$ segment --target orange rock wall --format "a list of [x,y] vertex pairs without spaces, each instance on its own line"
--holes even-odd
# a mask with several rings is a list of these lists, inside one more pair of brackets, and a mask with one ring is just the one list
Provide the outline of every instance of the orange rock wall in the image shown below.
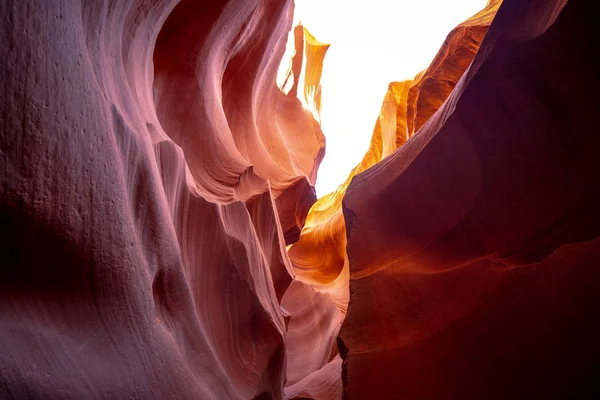
[[391,83],[385,96],[379,117],[376,121],[371,143],[363,159],[352,171],[346,181],[335,191],[318,200],[309,211],[305,226],[299,241],[290,248],[290,257],[299,278],[311,282],[325,284],[336,279],[348,265],[344,263],[346,251],[346,233],[344,219],[342,213],[342,200],[353,177],[378,163],[401,147],[415,132],[444,103],[456,84],[472,61],[501,1],[490,1],[486,8],[459,25],[450,33],[430,66],[416,76],[413,80]]

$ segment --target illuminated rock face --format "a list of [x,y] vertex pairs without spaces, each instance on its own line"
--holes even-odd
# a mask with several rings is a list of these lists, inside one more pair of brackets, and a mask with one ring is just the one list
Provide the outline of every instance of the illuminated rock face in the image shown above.
[[[0,43],[0,73],[2,129],[0,140],[0,225],[3,260],[0,270],[0,397],[140,398],[217,399],[283,398],[287,374],[302,379],[320,367],[318,353],[297,374],[287,373],[286,320],[296,330],[295,307],[286,315],[279,306],[294,276],[286,250],[285,229],[299,231],[314,197],[313,187],[325,140],[317,122],[296,97],[280,93],[275,80],[293,15],[293,1],[162,1],[131,2],[9,1],[0,5],[3,26]],[[327,323],[342,323],[335,307],[324,305],[318,315]],[[336,329],[322,345],[326,364],[335,343]],[[324,301],[315,293],[314,304]]]
[[370,146],[363,159],[353,170],[347,179],[336,191],[319,199],[309,212],[304,230],[299,241],[290,250],[290,257],[297,273],[300,278],[315,284],[328,284],[340,277],[348,266],[346,259],[346,235],[344,219],[342,213],[342,200],[353,177],[378,163],[402,146],[415,132],[444,102],[473,59],[486,32],[501,2],[492,0],[486,8],[458,26],[451,32],[429,68],[417,75],[413,80],[391,83],[384,99],[379,118],[377,119]]
[[522,398],[576,397],[592,392],[600,350],[596,344],[600,329],[596,309],[599,291],[600,223],[597,157],[600,138],[592,132],[599,122],[598,56],[591,29],[593,12],[585,1],[492,0],[485,9],[454,29],[429,68],[410,81],[390,83],[367,155],[338,190],[316,202],[313,187],[326,142],[319,126],[321,72],[327,48],[302,27],[295,28],[296,50],[283,91],[274,80],[292,21],[293,1],[231,1],[43,2],[24,1],[1,2],[0,72],[2,131],[0,138],[0,397],[236,399],[269,398]]

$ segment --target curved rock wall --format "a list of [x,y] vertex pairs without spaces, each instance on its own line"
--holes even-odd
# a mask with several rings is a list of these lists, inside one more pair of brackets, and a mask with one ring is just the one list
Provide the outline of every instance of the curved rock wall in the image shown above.
[[[283,397],[286,378],[286,317],[279,304],[294,276],[285,248],[285,237],[280,221],[292,221],[298,231],[314,196],[315,173],[323,154],[324,138],[317,122],[295,97],[281,93],[274,82],[293,14],[293,1],[222,1],[205,4],[194,1],[76,2],[8,1],[0,5],[3,28],[0,44],[2,101],[0,229],[4,259],[0,273],[1,344],[0,397],[45,397],[224,398]],[[280,196],[292,207],[275,207]]]
[[576,398],[597,393],[598,271],[600,223],[598,179],[598,58],[591,1],[490,0],[486,8],[451,31],[430,67],[409,81],[390,83],[366,156],[339,189],[316,202],[313,186],[326,143],[319,125],[322,65],[328,47],[300,26],[295,29],[295,53],[282,91],[275,82],[293,15],[293,0],[15,1],[0,2],[0,119],[0,244],[0,398],[314,399],[463,398]]
[[600,329],[597,308],[600,219],[597,163],[600,138],[592,133],[598,118],[598,54],[590,37],[593,15],[586,1],[503,1],[474,61],[443,105],[401,149],[352,180],[343,201],[350,269],[350,307],[340,334],[347,398],[383,398],[390,393],[401,393],[408,398],[576,398],[599,391],[594,375],[600,350],[596,339]]

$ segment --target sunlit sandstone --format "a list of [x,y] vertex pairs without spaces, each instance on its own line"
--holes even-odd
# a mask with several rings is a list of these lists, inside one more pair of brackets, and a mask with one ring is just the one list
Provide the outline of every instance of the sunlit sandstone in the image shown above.
[[[116,2],[15,0],[0,3],[0,74],[2,130],[0,137],[0,398],[283,399],[437,399],[578,398],[597,395],[598,317],[600,226],[598,175],[599,61],[593,35],[595,14],[587,1],[496,0],[452,31],[430,66],[410,81],[390,83],[365,157],[338,190],[316,201],[313,187],[326,142],[319,123],[322,63],[328,48],[302,26],[292,28],[293,1],[163,1]],[[296,41],[287,81],[280,89],[275,79],[291,29]]]
[[412,81],[391,82],[384,99],[379,117],[376,121],[370,146],[360,164],[354,168],[345,182],[335,191],[318,200],[310,210],[299,242],[292,246],[289,253],[299,279],[317,283],[327,283],[336,279],[347,266],[345,262],[346,236],[344,220],[342,213],[342,201],[348,187],[354,176],[366,170],[394,152],[416,133],[415,132],[444,102],[473,59],[486,32],[501,2],[492,0],[486,8],[458,26],[451,32],[429,68],[417,75]]

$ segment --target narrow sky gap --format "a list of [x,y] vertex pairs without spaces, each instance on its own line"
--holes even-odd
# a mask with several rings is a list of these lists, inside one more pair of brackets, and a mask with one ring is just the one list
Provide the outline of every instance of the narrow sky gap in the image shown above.
[[[323,92],[321,117],[323,130],[327,139],[326,155],[319,170],[316,188],[319,197],[331,192],[346,179],[350,171],[362,158],[368,147],[374,125],[389,83],[409,79],[428,66],[448,34],[455,26],[486,6],[487,0],[296,0],[295,24],[302,22],[320,41],[332,44],[326,56],[322,79]],[[293,51],[290,40],[281,69],[284,75]]]

